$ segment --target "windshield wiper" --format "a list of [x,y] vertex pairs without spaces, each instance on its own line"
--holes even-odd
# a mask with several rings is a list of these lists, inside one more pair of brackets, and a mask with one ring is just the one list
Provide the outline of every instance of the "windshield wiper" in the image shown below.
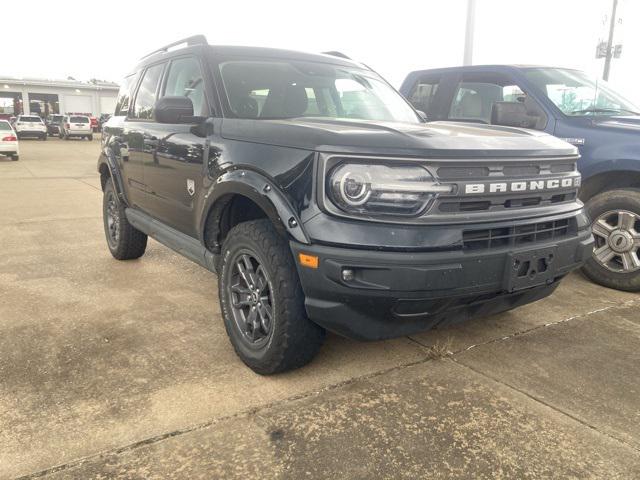
[[628,109],[620,108],[616,109],[612,108],[589,108],[585,109],[577,110],[569,112],[570,114],[593,113],[620,113],[625,112],[634,115],[640,115],[640,113]]

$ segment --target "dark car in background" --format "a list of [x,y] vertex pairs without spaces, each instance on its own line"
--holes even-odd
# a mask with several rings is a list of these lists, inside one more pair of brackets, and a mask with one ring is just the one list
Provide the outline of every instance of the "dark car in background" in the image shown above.
[[65,115],[53,114],[47,117],[45,122],[47,129],[47,134],[51,136],[60,134],[60,124]]
[[593,257],[585,264],[584,271],[589,278],[605,286],[630,291],[640,291],[640,109],[614,91],[606,82],[592,79],[580,70],[535,66],[489,65],[460,67],[415,71],[407,76],[400,90],[416,108],[424,112],[430,121],[472,122],[478,124],[528,128],[547,132],[578,146],[581,157],[577,164],[582,176],[580,199],[586,203],[596,241]]

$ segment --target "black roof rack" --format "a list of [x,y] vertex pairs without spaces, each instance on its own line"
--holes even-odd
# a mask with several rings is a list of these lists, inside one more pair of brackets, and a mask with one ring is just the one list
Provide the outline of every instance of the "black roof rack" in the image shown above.
[[142,57],[141,56],[141,60],[151,56],[157,53],[166,52],[171,48],[182,44],[186,44],[187,46],[200,45],[207,45],[208,43],[206,37],[200,34],[196,35],[182,39],[164,46]]
[[324,54],[342,58],[350,60],[352,60],[350,57],[341,52],[337,51],[327,51],[325,52],[321,52]]

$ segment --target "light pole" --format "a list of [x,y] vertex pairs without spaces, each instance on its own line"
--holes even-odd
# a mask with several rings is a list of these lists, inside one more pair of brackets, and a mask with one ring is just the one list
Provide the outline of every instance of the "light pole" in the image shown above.
[[613,47],[614,32],[616,20],[616,12],[617,8],[618,0],[613,0],[612,14],[610,20],[610,26],[605,60],[604,65],[603,78],[606,82],[609,77],[610,70],[613,53],[614,45]]
[[474,35],[475,13],[475,6],[476,0],[467,0],[467,14],[466,19],[465,40],[463,60],[463,65],[471,65],[473,62],[473,47]]

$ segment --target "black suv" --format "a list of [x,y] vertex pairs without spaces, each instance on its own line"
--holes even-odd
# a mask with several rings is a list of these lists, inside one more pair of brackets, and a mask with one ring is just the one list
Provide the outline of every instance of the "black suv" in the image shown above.
[[219,296],[226,330],[239,356],[252,369],[263,375],[299,367],[312,359],[322,344],[326,329],[354,338],[372,340],[404,335],[452,322],[502,311],[543,298],[555,289],[560,279],[589,257],[594,243],[578,194],[577,148],[547,134],[515,128],[445,123],[424,124],[421,114],[370,68],[338,55],[309,54],[262,48],[209,46],[201,35],[168,45],[144,58],[122,85],[114,116],[106,123],[98,166],[104,193],[104,225],[109,248],[115,259],[134,259],[144,254],[148,234],[218,275]]

